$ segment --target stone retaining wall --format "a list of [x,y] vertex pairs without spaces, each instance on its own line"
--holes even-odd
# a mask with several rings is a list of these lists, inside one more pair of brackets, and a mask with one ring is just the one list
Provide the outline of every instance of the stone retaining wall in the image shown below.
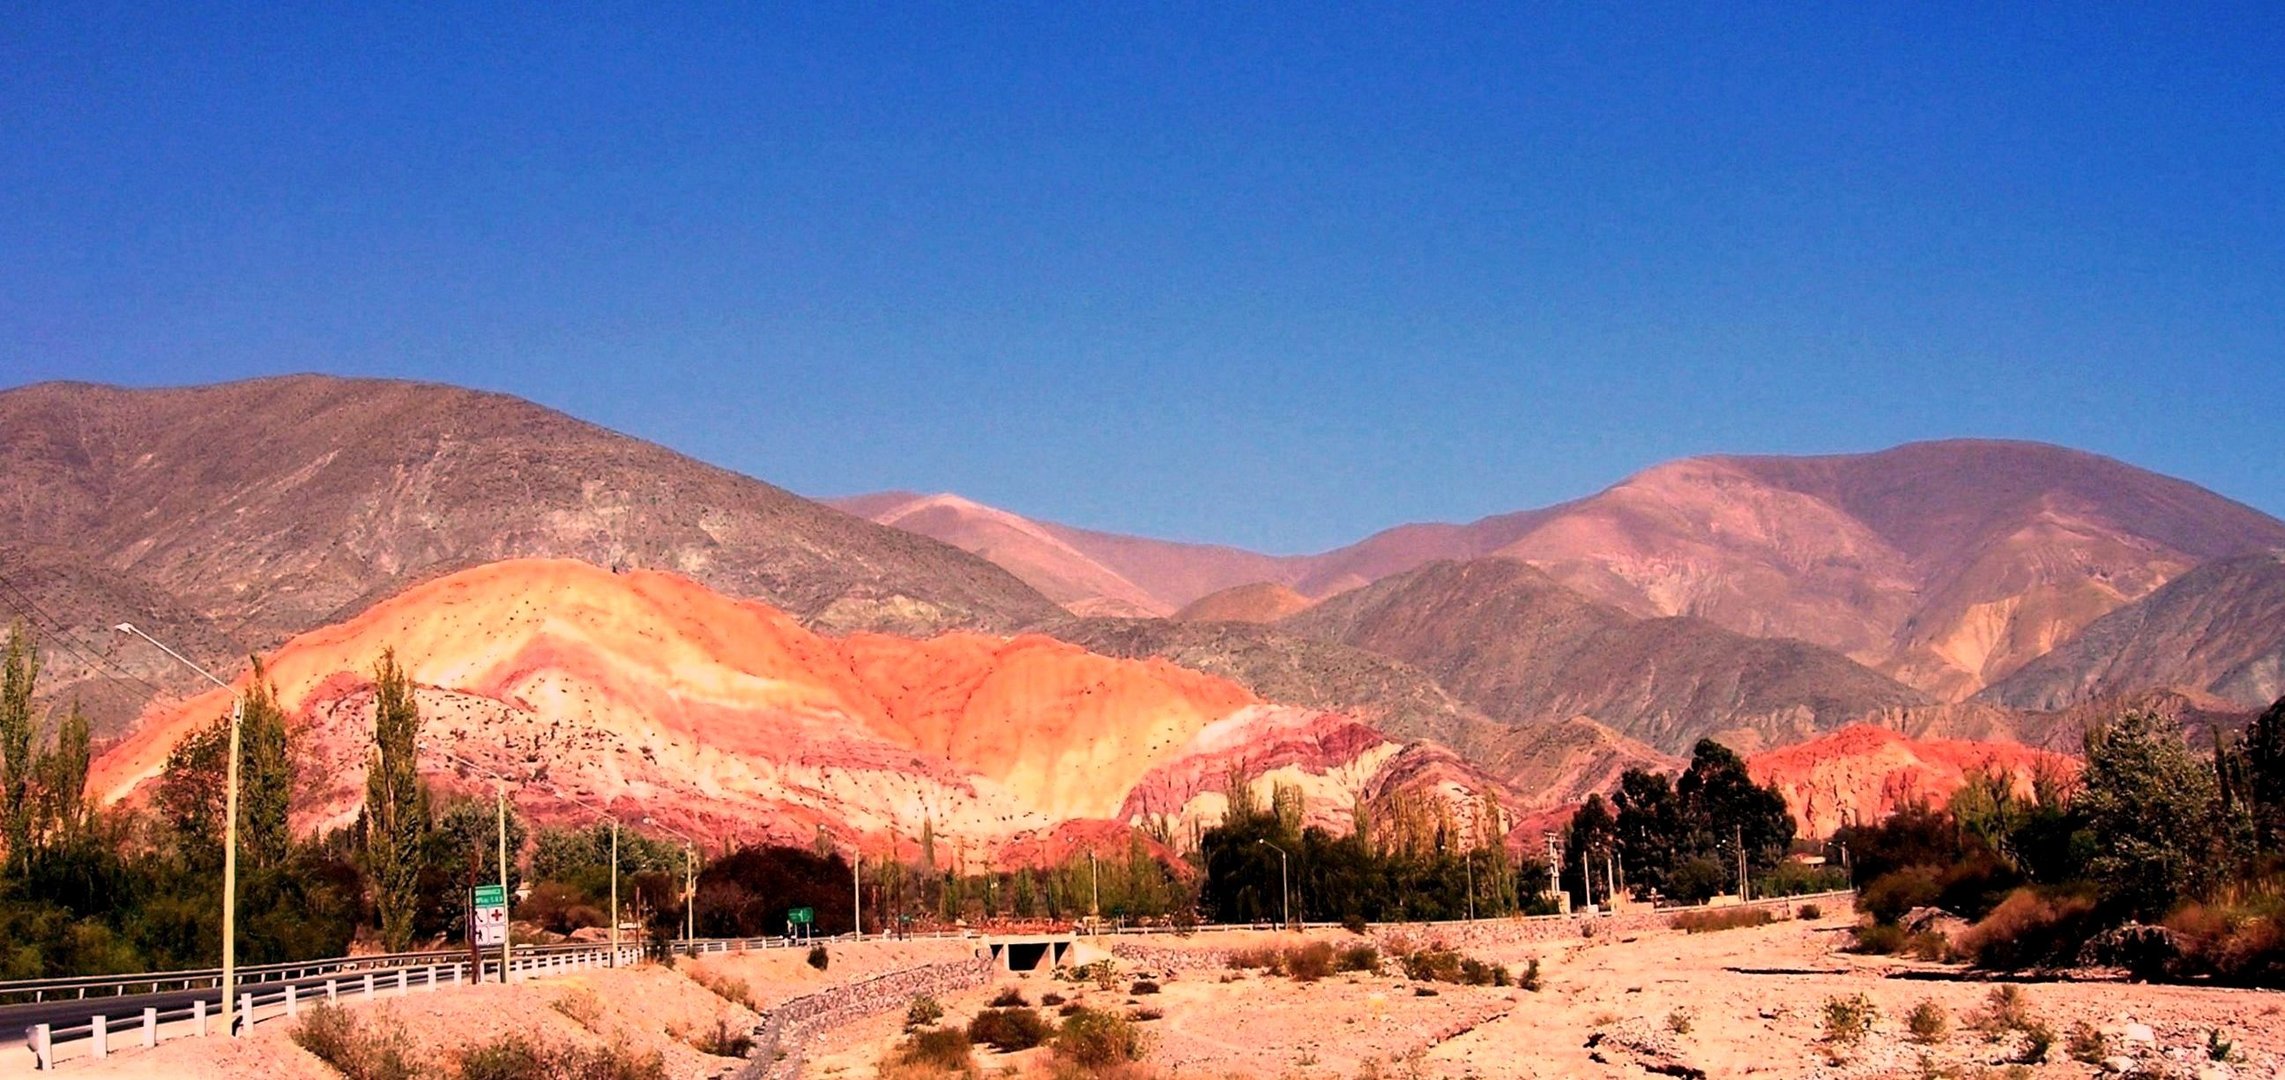
[[824,1032],[857,1019],[887,1011],[904,1009],[915,996],[940,996],[985,985],[997,969],[988,957],[920,966],[887,973],[795,998],[764,1011],[752,1063],[740,1074],[741,1080],[792,1080],[800,1075],[808,1046]]

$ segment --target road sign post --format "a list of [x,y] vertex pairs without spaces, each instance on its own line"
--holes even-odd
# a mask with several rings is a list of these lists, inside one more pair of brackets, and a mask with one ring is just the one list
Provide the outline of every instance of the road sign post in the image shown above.
[[814,923],[814,908],[805,906],[788,909],[787,920],[789,927],[800,927],[799,934],[805,941],[812,936],[812,927]]
[[[472,945],[479,949],[505,945],[507,940],[508,924],[508,912],[505,887],[500,885],[477,885],[472,891],[470,936]],[[503,968],[503,982],[507,976]]]

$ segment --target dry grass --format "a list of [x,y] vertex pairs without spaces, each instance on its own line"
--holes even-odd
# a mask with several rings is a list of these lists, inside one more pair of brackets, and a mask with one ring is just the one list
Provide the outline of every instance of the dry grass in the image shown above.
[[335,1069],[349,1080],[407,1080],[429,1074],[430,1070],[414,1058],[407,1034],[389,1013],[382,1012],[368,1023],[345,1007],[333,1004],[320,1004],[291,1030],[291,1037],[297,1044]]
[[1678,913],[1670,919],[1669,926],[1692,934],[1764,926],[1776,921],[1773,915],[1767,908],[1732,907]]
[[756,1000],[748,983],[744,980],[711,972],[693,964],[684,973],[697,984],[725,1000],[742,1006],[757,1013],[762,1011]]

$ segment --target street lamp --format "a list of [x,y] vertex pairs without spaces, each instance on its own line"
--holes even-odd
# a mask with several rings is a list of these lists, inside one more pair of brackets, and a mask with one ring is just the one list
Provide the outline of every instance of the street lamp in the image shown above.
[[1283,917],[1282,921],[1283,929],[1291,930],[1290,907],[1290,889],[1288,873],[1288,853],[1280,847],[1264,839],[1258,839],[1256,843],[1278,852],[1281,860],[1281,898]]
[[221,1018],[225,1031],[235,1036],[237,1032],[233,1022],[235,999],[235,916],[236,862],[241,745],[245,695],[233,686],[131,624],[123,622],[113,627],[117,632],[141,638],[211,682],[232,694],[233,704],[230,720],[226,769],[224,870],[221,921]]

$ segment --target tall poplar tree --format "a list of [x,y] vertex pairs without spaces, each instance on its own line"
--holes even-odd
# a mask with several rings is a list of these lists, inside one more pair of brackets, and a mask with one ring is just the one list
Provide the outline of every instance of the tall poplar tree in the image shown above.
[[429,798],[417,772],[417,744],[421,718],[409,679],[388,649],[375,669],[375,758],[369,767],[362,825],[367,869],[373,884],[381,934],[390,951],[403,951],[410,946],[420,902],[419,881],[430,817]]
[[0,843],[6,844],[8,865],[19,868],[28,854],[30,817],[29,795],[34,767],[32,697],[38,671],[38,656],[25,626],[20,620],[11,629],[4,659],[0,661]]

